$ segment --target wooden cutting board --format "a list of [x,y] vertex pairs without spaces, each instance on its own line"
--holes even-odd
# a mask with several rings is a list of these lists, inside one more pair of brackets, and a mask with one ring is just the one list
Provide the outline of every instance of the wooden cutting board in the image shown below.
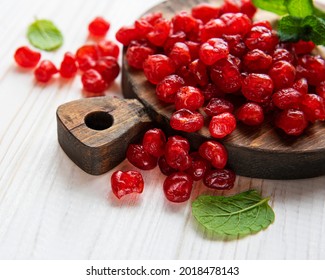
[[[94,175],[101,174],[108,171],[124,159],[127,144],[133,141],[152,125],[160,126],[169,134],[177,134],[185,136],[190,140],[192,148],[196,149],[202,142],[211,139],[209,132],[206,126],[196,133],[182,133],[172,130],[169,125],[169,120],[174,110],[174,106],[164,104],[156,98],[154,86],[147,82],[143,72],[129,68],[123,56],[122,83],[124,96],[134,100],[126,100],[107,97],[87,99],[70,102],[59,107],[57,113],[59,143],[70,158],[80,167],[87,172]],[[272,120],[266,120],[264,124],[258,128],[246,126],[240,123],[232,134],[221,140],[228,150],[229,156],[228,165],[239,175],[256,178],[275,179],[292,179],[316,177],[325,174],[325,122],[320,122],[310,126],[301,137],[290,137],[273,128]],[[152,8],[149,12],[162,12],[166,18],[171,18],[177,11],[188,10],[195,5],[200,1],[186,0],[188,1],[175,0],[164,2]],[[255,19],[267,19],[273,22],[277,17],[267,12],[258,12]],[[221,1],[206,1],[204,2],[221,3]],[[143,105],[133,99],[138,99]]]

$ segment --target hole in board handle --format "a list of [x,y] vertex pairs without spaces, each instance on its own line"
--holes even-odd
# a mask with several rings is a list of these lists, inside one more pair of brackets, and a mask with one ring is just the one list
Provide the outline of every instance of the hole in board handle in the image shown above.
[[94,111],[96,112],[92,112],[86,115],[84,120],[87,127],[94,130],[103,130],[107,129],[113,125],[114,120],[112,116],[108,113],[103,111]]

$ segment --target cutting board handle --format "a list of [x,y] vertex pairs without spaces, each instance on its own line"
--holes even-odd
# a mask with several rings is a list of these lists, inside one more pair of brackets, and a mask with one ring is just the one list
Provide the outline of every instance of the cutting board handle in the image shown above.
[[57,110],[57,126],[59,143],[69,158],[83,170],[88,173],[94,175],[99,175],[108,171],[113,168],[125,159],[125,153],[129,143],[139,140],[143,133],[152,126],[152,122],[146,113],[145,109],[139,101],[122,99],[111,97],[96,97],[94,98],[82,99],[66,103],[60,106]]

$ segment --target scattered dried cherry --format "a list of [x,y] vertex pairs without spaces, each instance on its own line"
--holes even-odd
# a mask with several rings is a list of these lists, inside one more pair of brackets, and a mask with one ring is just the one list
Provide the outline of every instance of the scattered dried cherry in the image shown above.
[[136,167],[142,170],[149,170],[155,168],[157,165],[157,158],[151,155],[147,152],[144,149],[143,145],[137,144],[130,144],[128,147],[126,154],[126,157],[130,163],[134,165]]
[[209,188],[210,188],[218,190],[228,190],[234,187],[234,185],[236,177],[235,173],[231,170],[227,169],[215,169],[217,170],[213,170],[209,171],[205,174],[203,182]]
[[210,163],[205,159],[200,156],[198,152],[194,152],[190,154],[192,161],[190,168],[186,170],[186,173],[190,175],[194,181],[198,181],[202,179],[207,171],[210,169]]
[[37,65],[41,58],[41,53],[36,51],[31,50],[30,48],[26,46],[22,46],[15,51],[14,58],[17,64],[22,67],[25,68],[33,68]]
[[172,167],[169,166],[166,160],[165,156],[161,156],[158,160],[158,165],[160,170],[163,174],[167,176],[172,174],[176,172],[177,170],[172,168]]
[[98,44],[98,51],[100,56],[112,56],[116,58],[117,59],[119,55],[120,50],[119,49],[118,45],[114,42],[110,40],[101,40]]
[[190,197],[193,185],[193,180],[189,174],[182,172],[177,172],[172,174],[167,177],[166,178],[163,185],[163,188],[165,196],[169,201],[179,203],[187,201]]
[[56,67],[51,61],[47,60],[43,60],[43,62],[42,60],[36,69],[35,68],[34,74],[37,81],[45,83],[49,81],[52,77],[54,74],[58,73],[58,69]]
[[168,138],[166,145],[165,152],[165,157],[168,165],[174,169],[176,170],[183,171],[187,169],[191,166],[191,159],[189,155],[189,147],[190,149],[189,143],[187,139],[180,136],[173,136]]
[[71,78],[75,76],[77,72],[78,68],[75,56],[72,53],[68,52],[66,53],[65,54],[63,60],[61,63],[59,71],[62,78]]
[[112,57],[108,56],[106,57],[102,57],[99,59],[97,61],[95,65],[94,69],[98,71],[101,75],[107,84],[110,85],[117,77],[119,75],[120,69],[119,65],[115,57]]
[[102,17],[97,17],[93,20],[92,20],[88,26],[89,33],[94,36],[102,37],[105,36],[108,31],[110,27],[110,23],[107,21]]
[[125,195],[132,193],[142,193],[144,188],[144,182],[142,176],[139,172],[135,171],[116,171],[112,174],[111,179],[111,184],[112,190],[115,196],[119,199]]
[[166,137],[164,133],[161,129],[154,128],[149,130],[144,134],[142,143],[143,145],[144,150],[151,155],[158,158],[164,154],[166,141]]
[[85,97],[101,96],[107,87],[107,84],[98,71],[97,71],[93,69],[90,69],[88,70],[82,74],[81,80],[83,85],[83,88],[87,91],[91,93],[96,93],[96,95],[92,94],[88,95],[87,93]]
[[227,151],[224,146],[220,143],[215,141],[205,141],[199,148],[199,153],[202,157],[206,159],[216,168],[220,169],[224,168],[226,164],[228,159],[228,155]]
[[271,67],[272,63],[272,56],[269,55],[262,51],[258,49],[256,49],[249,51],[243,58],[243,65],[245,70],[249,72],[261,73],[265,73]]

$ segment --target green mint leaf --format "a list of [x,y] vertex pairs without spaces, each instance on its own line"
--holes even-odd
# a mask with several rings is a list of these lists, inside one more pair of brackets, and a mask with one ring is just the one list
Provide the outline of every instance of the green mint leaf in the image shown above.
[[312,0],[288,0],[287,3],[287,8],[290,15],[296,17],[303,18],[307,16],[312,15],[314,11],[314,8]]
[[290,16],[286,16],[281,19],[278,23],[278,34],[280,38],[281,41],[286,41],[295,42],[301,39],[301,35],[303,34],[303,30],[301,24],[302,24],[302,20],[303,19]]
[[320,45],[325,45],[325,20],[322,19],[313,15],[303,18],[302,23],[303,33],[306,41],[310,40],[314,42],[315,44]]
[[35,21],[28,27],[27,36],[30,42],[33,46],[42,50],[50,51],[54,50],[58,48],[62,45],[63,41],[63,37],[59,29],[52,22],[48,20],[43,19],[41,20],[37,20]]
[[261,9],[269,11],[275,13],[279,15],[283,15],[288,14],[287,5],[287,1],[289,0],[271,0],[273,1],[267,0],[252,0],[253,4],[257,7]]
[[255,233],[267,228],[274,220],[275,216],[273,210],[268,204],[269,198],[262,198],[255,190],[251,190],[230,197],[216,196],[199,196],[192,204],[192,212],[197,221],[204,227],[214,232],[220,236],[243,236]]

